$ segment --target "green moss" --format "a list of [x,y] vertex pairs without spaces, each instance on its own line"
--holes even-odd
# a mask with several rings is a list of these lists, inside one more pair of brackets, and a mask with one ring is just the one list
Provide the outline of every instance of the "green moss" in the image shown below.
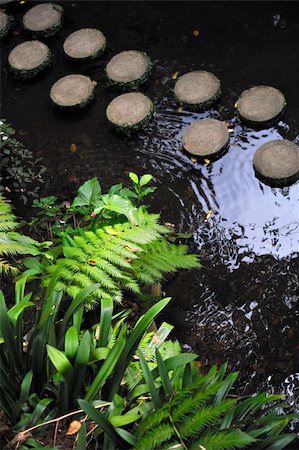
[[221,89],[219,89],[215,95],[208,100],[204,102],[196,104],[192,104],[180,101],[174,93],[174,95],[176,103],[180,105],[183,109],[190,111],[198,112],[203,111],[207,109],[215,103],[220,97],[221,93]]
[[0,29],[0,39],[1,39],[5,38],[8,34],[11,28],[12,23],[13,19],[12,17],[7,15],[7,22],[5,26],[1,31]]
[[122,126],[116,125],[111,122],[110,122],[115,130],[123,133],[129,136],[133,134],[141,129],[145,128],[149,123],[153,117],[155,113],[155,109],[153,103],[151,109],[145,118],[141,121],[131,126],[132,125],[126,125]]
[[60,22],[45,30],[35,31],[28,29],[23,25],[24,31],[34,38],[47,38],[55,35],[61,31],[63,23],[64,17],[64,11],[62,6],[53,3],[52,5],[54,9],[62,13],[61,14]]
[[27,70],[20,70],[15,68],[9,64],[9,67],[12,77],[16,79],[26,79],[35,77],[37,75],[47,68],[51,66],[52,62],[52,55],[50,51],[51,50],[49,50],[46,58],[42,64],[37,67],[33,69]]
[[125,92],[138,90],[140,86],[146,82],[149,78],[150,77],[153,65],[149,59],[149,65],[145,73],[139,78],[133,81],[129,82],[118,82],[111,79],[110,79],[105,71],[106,74],[107,86],[115,87],[120,90]]

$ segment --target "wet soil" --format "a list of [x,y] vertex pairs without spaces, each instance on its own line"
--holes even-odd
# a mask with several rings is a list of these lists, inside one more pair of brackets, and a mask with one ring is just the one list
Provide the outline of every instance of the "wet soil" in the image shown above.
[[[240,392],[250,393],[263,388],[287,393],[289,403],[295,411],[299,409],[299,279],[299,182],[284,188],[272,188],[261,183],[255,176],[252,164],[253,154],[260,145],[272,139],[284,138],[299,143],[299,94],[298,83],[299,57],[298,53],[299,27],[296,2],[82,2],[62,2],[65,9],[65,22],[62,33],[46,41],[55,56],[52,69],[34,80],[25,82],[13,81],[9,75],[6,62],[9,51],[25,39],[19,20],[30,4],[16,14],[13,34],[3,43],[2,113],[17,131],[17,135],[47,166],[46,183],[40,195],[56,195],[63,199],[70,199],[79,185],[88,178],[98,176],[105,190],[111,184],[126,181],[128,172],[152,173],[158,189],[151,199],[153,209],[160,212],[165,220],[175,223],[180,231],[191,231],[190,249],[201,255],[203,268],[197,271],[181,272],[164,285],[164,292],[174,298],[164,318],[176,325],[177,334],[183,343],[195,350],[205,365],[229,360],[231,369],[240,370]],[[105,108],[118,93],[105,86],[103,70],[108,60],[116,53],[131,49],[142,50],[149,54],[155,64],[151,80],[141,89],[156,103],[156,116],[149,127],[132,138],[121,137],[110,128],[105,117]],[[285,115],[277,125],[267,129],[255,131],[240,124],[233,106],[242,91],[256,84],[271,85],[281,90],[288,100]],[[189,123],[205,116],[228,121],[232,143],[226,154],[213,163],[192,162],[181,149],[181,136]],[[199,114],[179,110],[172,97],[175,76],[197,68],[212,71],[222,81],[222,96],[213,109]],[[97,81],[95,102],[79,114],[68,114],[57,111],[49,101],[49,90],[57,79],[70,73],[82,73]],[[98,27],[107,38],[107,50],[101,58],[92,62],[75,65],[64,58],[62,45],[66,36],[80,27]],[[29,210],[22,208],[22,214],[31,216]]]

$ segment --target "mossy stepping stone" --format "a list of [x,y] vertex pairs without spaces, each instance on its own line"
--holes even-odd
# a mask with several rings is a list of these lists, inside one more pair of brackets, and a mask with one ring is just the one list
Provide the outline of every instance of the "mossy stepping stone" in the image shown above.
[[96,29],[92,28],[84,28],[74,32],[67,37],[63,45],[63,49],[67,57],[75,61],[80,61],[85,60],[94,59],[100,56],[104,51],[106,47],[106,39],[102,32]]
[[186,109],[197,111],[206,109],[212,105],[219,97],[221,93],[221,84],[219,79],[212,73],[205,71],[194,71],[181,76],[176,82],[174,89],[174,93],[177,103],[181,104]]
[[71,109],[77,109],[85,107],[94,97],[94,85],[89,77],[79,74],[72,74],[64,77],[55,82],[50,91],[50,97],[53,103],[57,106],[61,108]]
[[11,17],[7,15],[4,11],[0,10],[0,38],[4,38],[8,33],[10,29],[12,20],[11,21]]
[[269,125],[279,119],[283,113],[286,105],[286,100],[281,91],[273,87],[261,85],[259,86],[255,86],[243,92],[237,102],[237,110],[241,120],[242,120],[250,125],[255,126]]
[[253,163],[257,177],[268,184],[275,186],[284,186],[295,182],[299,177],[299,146],[290,141],[286,140],[273,140],[259,147],[254,156]]
[[124,51],[114,56],[108,63],[106,67],[106,74],[110,85],[116,86],[122,89],[131,90],[138,89],[141,84],[147,81],[151,68],[151,62],[146,53],[134,50],[130,50],[128,51]]
[[8,57],[8,61],[10,69],[13,75],[17,78],[29,78],[33,77],[39,73],[51,64],[51,53],[48,47],[43,43],[34,39],[33,41],[26,41],[16,46],[10,53]]
[[25,30],[31,33],[32,36],[39,37],[47,37],[52,36],[59,32],[62,26],[63,18],[63,9],[61,6],[54,3],[43,3],[33,7],[24,15],[23,20],[23,25]]
[[121,131],[130,133],[145,127],[153,116],[154,108],[152,101],[148,97],[141,93],[126,93],[117,97],[111,101],[106,110],[106,114],[107,118],[112,125]]
[[187,152],[200,158],[214,158],[224,152],[229,143],[229,133],[225,124],[218,120],[214,119],[201,119],[203,120],[198,120],[189,125],[183,135],[182,142],[184,148]]

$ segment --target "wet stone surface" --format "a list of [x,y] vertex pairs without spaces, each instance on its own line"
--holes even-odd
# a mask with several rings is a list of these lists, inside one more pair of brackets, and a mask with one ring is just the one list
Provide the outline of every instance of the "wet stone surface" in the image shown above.
[[286,100],[283,94],[276,88],[269,86],[255,86],[243,92],[237,102],[237,109],[240,116],[243,120],[253,124],[261,124],[270,122],[280,117],[286,105]]
[[31,32],[45,32],[50,29],[61,24],[62,18],[62,13],[59,7],[53,3],[45,3],[34,6],[26,13],[23,18],[23,24],[25,29]]
[[[163,286],[165,295],[173,296],[173,301],[161,319],[173,323],[182,342],[192,346],[197,351],[204,366],[230,359],[230,369],[240,369],[240,392],[252,392],[265,387],[270,391],[286,392],[292,409],[298,411],[299,367],[298,353],[299,307],[298,299],[299,211],[298,181],[289,187],[273,188],[262,183],[256,178],[252,162],[254,154],[261,145],[269,141],[283,138],[299,144],[298,40],[297,2],[210,2],[161,2],[74,2],[63,3],[67,20],[60,34],[51,39],[51,48],[57,60],[53,69],[34,83],[26,84],[11,79],[4,64],[11,49],[24,40],[21,28],[17,29],[20,35],[12,35],[3,47],[2,56],[4,63],[2,82],[3,114],[17,131],[16,138],[23,141],[47,165],[46,182],[40,196],[57,195],[63,200],[69,200],[83,181],[94,176],[99,177],[104,193],[112,183],[127,182],[129,172],[152,173],[157,190],[148,200],[154,211],[161,212],[164,221],[175,223],[180,231],[191,232],[190,250],[199,254],[204,267],[199,271],[182,272]],[[156,114],[147,128],[130,138],[115,133],[107,123],[105,111],[116,92],[105,87],[104,68],[113,55],[130,48],[145,51],[155,62],[150,82],[145,83],[143,92],[155,102]],[[102,30],[109,43],[106,53],[98,60],[78,65],[78,72],[96,80],[96,103],[76,116],[63,113],[51,107],[48,94],[54,82],[74,70],[61,51],[64,39],[77,28],[94,27]],[[276,86],[288,100],[283,120],[268,129],[254,130],[240,122],[234,105],[240,93],[253,85]],[[182,152],[182,135],[189,124],[205,117],[228,122],[230,133],[230,148],[221,159],[208,163],[194,163]],[[213,72],[222,82],[221,100],[203,114],[179,110],[173,95],[176,72],[186,73],[198,68]],[[30,211],[14,199],[20,215],[32,217]],[[71,144],[76,144],[77,152],[70,152]],[[25,113],[21,105],[31,104]],[[200,30],[199,36],[193,36],[193,30]]]
[[147,55],[143,52],[132,50],[124,51],[114,56],[108,63],[106,67],[107,78],[115,82],[123,83],[127,83],[135,81],[141,78],[145,75],[148,70],[150,65],[150,61]]
[[63,45],[63,49],[66,55],[70,58],[75,60],[79,60],[89,58],[94,58],[104,51],[106,44],[106,39],[102,32],[96,29],[85,28],[76,31],[68,36]]
[[50,97],[53,103],[60,107],[68,108],[87,104],[93,95],[94,87],[89,77],[77,74],[72,74],[64,77],[55,82],[51,89],[50,93]]
[[150,99],[141,93],[127,93],[119,96],[112,100],[112,101],[108,106],[106,111],[107,119],[114,125],[118,127],[130,127],[135,126],[142,122],[145,118],[151,114],[153,107],[153,105]]
[[255,153],[253,163],[256,170],[263,177],[276,181],[296,181],[297,175],[299,175],[299,146],[285,139],[283,140],[277,140],[268,142],[260,147]]
[[221,152],[228,146],[229,140],[229,133],[225,124],[218,120],[208,118],[193,122],[185,131],[182,140],[183,146],[186,151],[202,158],[214,157]]

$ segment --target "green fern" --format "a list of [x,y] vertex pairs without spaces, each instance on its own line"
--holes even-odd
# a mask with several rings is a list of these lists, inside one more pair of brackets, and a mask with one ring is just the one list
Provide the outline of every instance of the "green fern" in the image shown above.
[[226,364],[218,370],[214,367],[205,375],[199,375],[194,383],[177,392],[169,403],[164,403],[161,409],[156,410],[144,418],[139,424],[135,432],[136,438],[135,450],[189,449],[194,450],[233,450],[245,448],[255,450],[264,448],[283,449],[296,438],[295,434],[286,435],[282,433],[292,416],[278,414],[278,409],[282,407],[282,396],[260,394],[244,399],[236,397],[232,398],[227,397],[237,373],[233,373],[225,377]]
[[[15,231],[19,226],[19,225],[8,201],[0,194],[0,256],[6,255],[7,256],[11,256],[19,254],[21,255],[26,254],[36,255],[40,253],[38,242]],[[19,270],[11,264],[11,263],[0,257],[0,273],[11,274],[15,275]]]
[[127,222],[100,227],[92,231],[81,230],[80,234],[71,237],[66,234],[62,234],[62,250],[63,256],[59,257],[48,269],[50,276],[46,277],[44,284],[48,285],[54,272],[57,277],[57,268],[59,268],[57,282],[72,298],[82,289],[98,282],[100,286],[88,300],[90,306],[95,299],[108,298],[120,302],[123,295],[123,290],[127,290],[139,295],[141,291],[141,284],[152,284],[161,280],[164,272],[173,272],[179,268],[187,269],[200,266],[196,255],[187,255],[187,246],[175,245],[168,242],[165,236],[170,230],[159,223],[159,214],[150,214],[139,208],[138,213],[138,224]]

